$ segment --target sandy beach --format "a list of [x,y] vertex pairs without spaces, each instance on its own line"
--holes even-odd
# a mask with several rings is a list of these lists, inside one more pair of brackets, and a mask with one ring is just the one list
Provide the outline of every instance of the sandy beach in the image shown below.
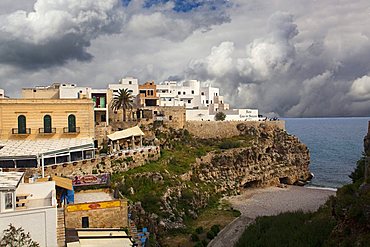
[[214,247],[233,246],[239,238],[247,225],[254,221],[255,218],[259,216],[268,216],[278,214],[282,212],[302,210],[305,211],[316,211],[321,205],[325,203],[329,196],[335,195],[335,191],[333,190],[317,188],[310,188],[294,186],[289,186],[286,188],[282,188],[274,187],[246,190],[241,195],[225,198],[231,203],[233,207],[241,212],[241,216],[232,222],[222,230],[214,240],[210,242],[208,246]]

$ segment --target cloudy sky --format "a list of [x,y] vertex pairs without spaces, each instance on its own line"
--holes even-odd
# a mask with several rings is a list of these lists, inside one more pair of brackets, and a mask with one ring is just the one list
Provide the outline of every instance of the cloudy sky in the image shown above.
[[19,97],[21,88],[50,84],[54,82],[72,82],[82,86],[103,88],[125,76],[136,76],[142,83],[149,79],[158,82],[169,79],[181,80],[196,79],[221,88],[221,92],[235,108],[258,108],[260,112],[292,117],[331,116],[370,116],[370,1],[332,0],[134,0],[0,0],[0,85],[10,97]]

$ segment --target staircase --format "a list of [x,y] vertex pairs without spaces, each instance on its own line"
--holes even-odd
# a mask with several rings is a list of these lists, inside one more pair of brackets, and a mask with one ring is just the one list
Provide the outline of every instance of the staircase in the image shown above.
[[58,247],[65,247],[65,223],[64,212],[64,208],[58,208],[57,211],[57,241]]

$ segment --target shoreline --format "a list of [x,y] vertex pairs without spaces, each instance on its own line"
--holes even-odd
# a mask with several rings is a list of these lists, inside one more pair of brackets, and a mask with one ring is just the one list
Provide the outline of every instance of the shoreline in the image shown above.
[[328,198],[336,193],[336,189],[330,188],[303,187],[297,186],[289,186],[286,188],[272,187],[248,189],[236,196],[226,197],[224,199],[230,202],[233,208],[240,211],[241,215],[224,228],[221,231],[214,240],[209,243],[208,247],[213,247],[232,246],[236,243],[246,227],[254,221],[258,216],[273,216],[285,212],[302,210],[303,212],[315,211],[326,202]]

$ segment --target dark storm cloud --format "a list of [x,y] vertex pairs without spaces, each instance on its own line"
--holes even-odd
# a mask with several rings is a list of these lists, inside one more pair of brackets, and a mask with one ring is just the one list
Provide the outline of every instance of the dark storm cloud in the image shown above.
[[235,42],[223,42],[218,46],[213,47],[210,54],[206,58],[192,61],[186,71],[187,77],[211,81],[222,88],[235,107],[257,107],[262,112],[268,113],[272,112],[277,115],[284,116],[357,116],[370,115],[370,108],[363,107],[366,104],[370,105],[370,81],[368,75],[370,71],[370,47],[367,34],[349,33],[345,34],[329,33],[320,40],[312,40],[310,44],[302,44],[299,40],[299,27],[295,22],[293,16],[287,13],[277,12],[270,16],[266,24],[267,28],[266,36],[254,39],[251,43],[247,44],[244,56],[235,56]]
[[123,13],[116,0],[100,1],[85,1],[84,4],[79,4],[72,0],[62,1],[52,1],[38,0],[34,5],[34,10],[29,12],[21,10],[0,17],[1,28],[0,29],[0,63],[9,64],[27,69],[33,69],[63,64],[70,59],[75,59],[81,61],[88,61],[93,57],[86,50],[90,45],[90,41],[101,35],[120,32],[123,19]]

